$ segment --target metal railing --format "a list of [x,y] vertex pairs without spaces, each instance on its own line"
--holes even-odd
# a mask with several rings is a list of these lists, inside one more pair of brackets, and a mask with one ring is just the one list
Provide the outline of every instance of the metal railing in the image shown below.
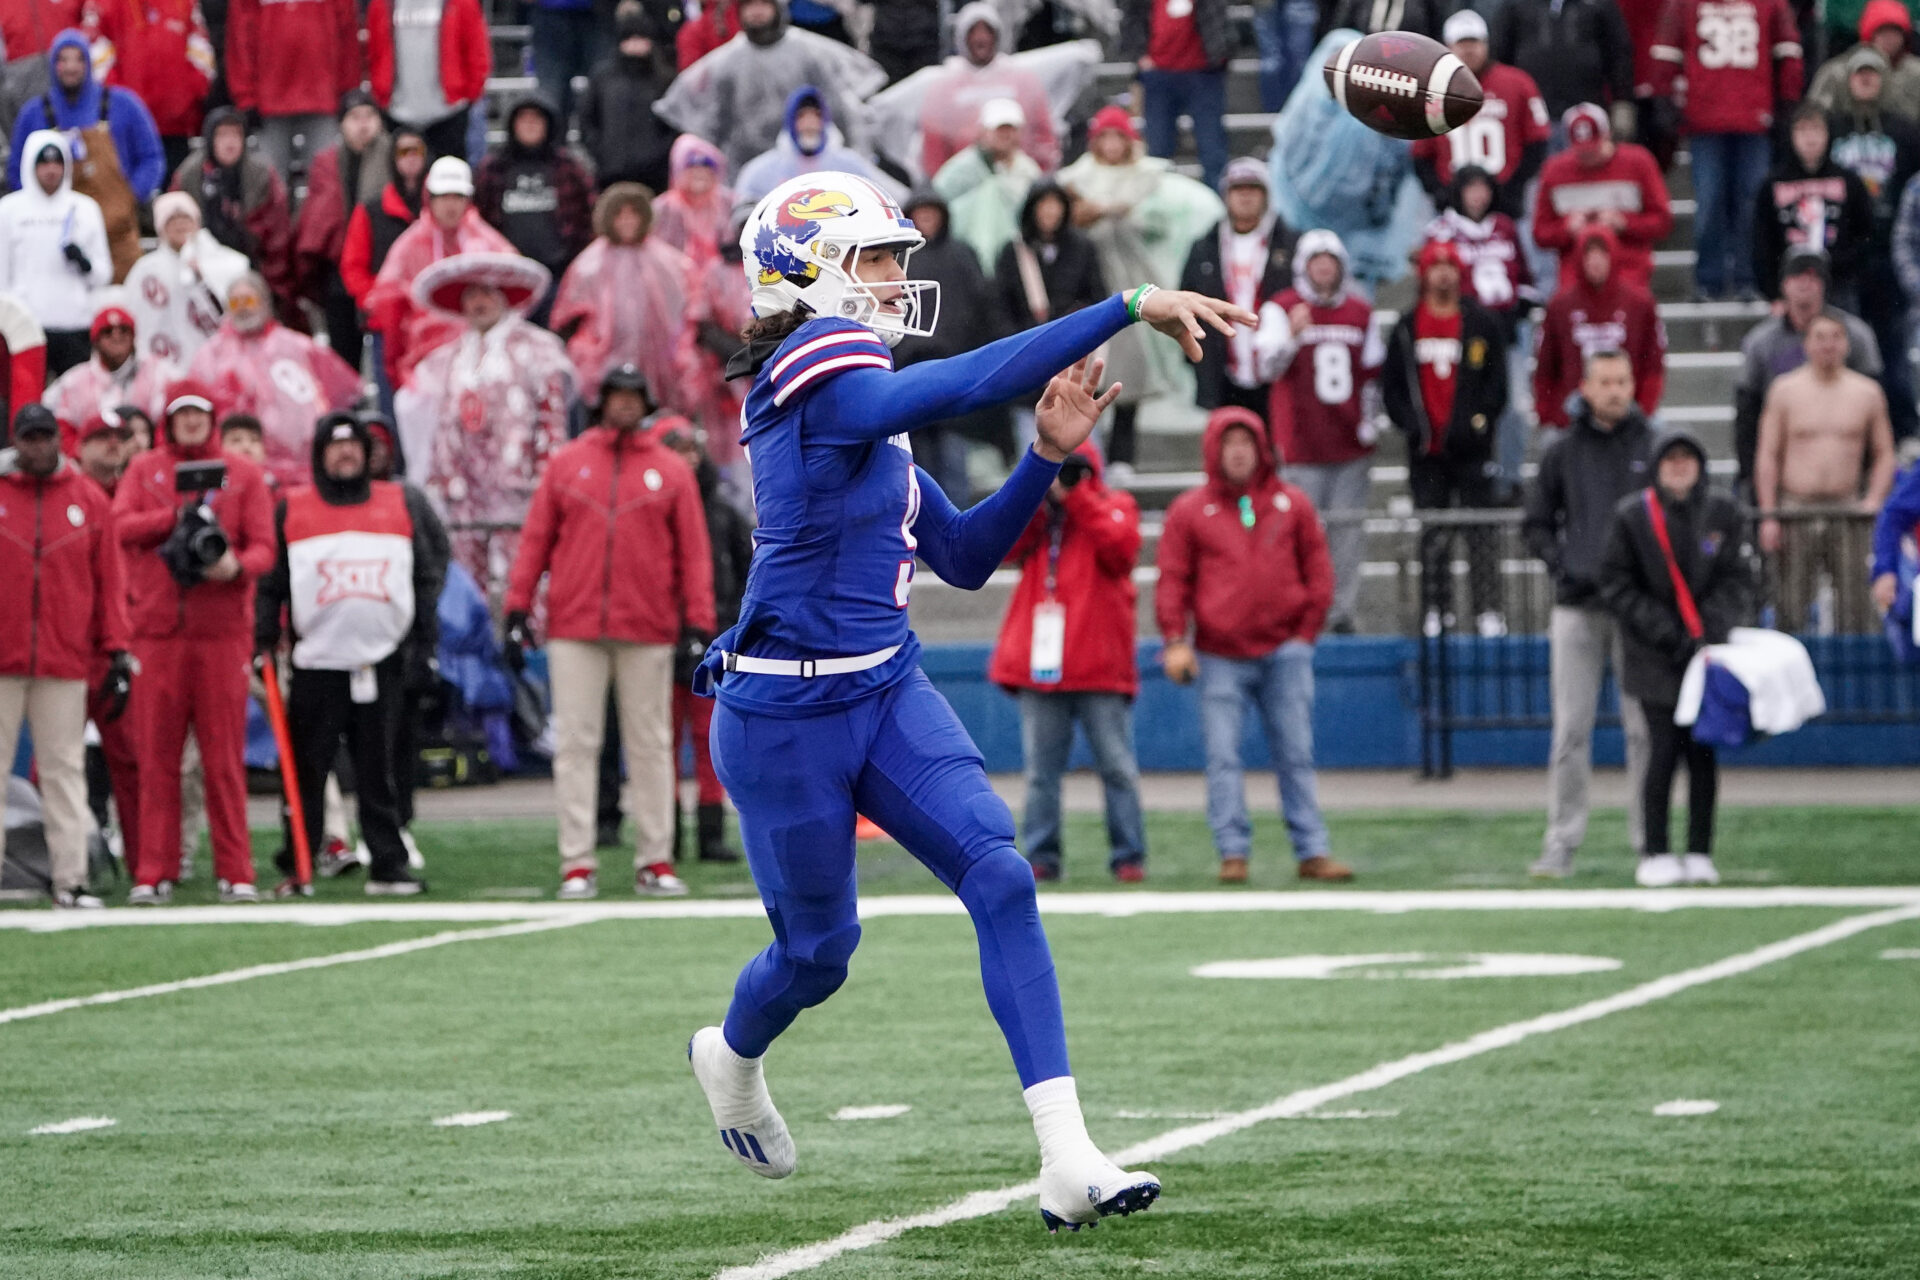
[[[1549,631],[1555,599],[1554,579],[1523,542],[1518,511],[1415,511],[1400,544],[1400,574],[1419,603],[1405,630],[1417,643],[1416,683],[1423,776],[1441,778],[1451,776],[1457,736],[1477,732],[1552,728]],[[1867,590],[1873,518],[1848,509],[1782,512],[1782,544],[1777,554],[1756,557],[1755,614],[1748,622],[1792,632],[1806,644],[1829,705],[1824,721],[1846,723],[1920,723],[1920,668],[1896,663]],[[1618,688],[1611,674],[1602,691],[1599,724],[1618,725]]]

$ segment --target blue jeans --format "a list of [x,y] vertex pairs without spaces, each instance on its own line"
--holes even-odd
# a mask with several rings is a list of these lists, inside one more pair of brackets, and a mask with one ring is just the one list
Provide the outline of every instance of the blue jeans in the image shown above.
[[1314,32],[1318,19],[1318,9],[1313,0],[1271,0],[1254,8],[1253,27],[1259,55],[1259,93],[1263,112],[1278,112],[1307,67],[1315,43]]
[[1193,72],[1146,71],[1141,73],[1145,138],[1150,155],[1172,159],[1178,146],[1178,118],[1184,114],[1191,119],[1198,154],[1203,171],[1202,180],[1210,189],[1217,188],[1228,158],[1227,134],[1224,122],[1227,72],[1223,69]]
[[557,113],[557,132],[564,138],[573,105],[572,79],[586,75],[612,44],[593,8],[553,9],[536,4],[530,12],[530,37],[533,71],[542,94]]
[[1770,144],[1766,134],[1695,134],[1689,140],[1696,200],[1695,245],[1696,249],[1695,284],[1699,292],[1712,297],[1754,289],[1753,224],[1757,194],[1766,177],[1770,160]]
[[1260,715],[1278,783],[1281,808],[1297,861],[1327,854],[1330,840],[1319,807],[1313,761],[1314,647],[1305,641],[1291,641],[1260,658],[1241,660],[1201,654],[1199,680],[1206,765],[1207,817],[1220,857],[1248,857],[1252,830],[1245,805],[1240,745],[1245,707],[1251,700]]
[[1027,792],[1021,839],[1030,861],[1057,871],[1061,861],[1061,780],[1067,766],[1076,719],[1085,731],[1103,782],[1110,868],[1144,860],[1146,848],[1133,734],[1131,698],[1117,693],[1050,693],[1022,689],[1019,696]]

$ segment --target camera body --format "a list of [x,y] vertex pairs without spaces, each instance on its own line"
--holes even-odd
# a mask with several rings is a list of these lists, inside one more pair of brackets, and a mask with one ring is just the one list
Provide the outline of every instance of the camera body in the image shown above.
[[203,581],[208,570],[226,555],[231,543],[205,495],[225,486],[227,472],[226,463],[219,461],[179,463],[175,469],[175,492],[195,495],[180,511],[175,526],[158,552],[176,581],[185,589]]
[[1076,453],[1068,456],[1059,468],[1058,481],[1064,489],[1072,489],[1092,474],[1093,468],[1091,462],[1083,455]]

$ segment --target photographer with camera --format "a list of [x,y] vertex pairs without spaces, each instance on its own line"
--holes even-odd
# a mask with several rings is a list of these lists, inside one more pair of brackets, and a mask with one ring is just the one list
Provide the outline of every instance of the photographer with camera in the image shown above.
[[[54,906],[100,908],[101,900],[87,893],[87,800],[84,735],[88,714],[88,674],[96,655],[109,654],[103,684],[116,691],[122,710],[131,678],[121,558],[113,538],[110,506],[98,487],[61,454],[59,426],[53,414],[40,404],[23,406],[14,422],[14,447],[0,452],[0,594],[10,602],[7,625],[0,628],[0,757],[10,767],[23,717],[31,728],[42,797]],[[4,855],[5,834],[0,830],[0,855]]]
[[415,896],[426,887],[410,874],[397,809],[394,751],[399,720],[409,709],[406,690],[424,683],[437,641],[436,608],[447,559],[434,551],[435,522],[420,491],[388,481],[370,480],[371,433],[355,415],[335,412],[320,419],[312,442],[312,485],[296,488],[281,501],[275,517],[280,549],[273,569],[259,582],[253,639],[260,662],[273,662],[284,632],[292,638],[292,678],[286,710],[309,848],[322,848],[325,781],[343,741],[351,752],[360,827],[372,859],[365,891],[370,896]]
[[1018,697],[1027,788],[1021,836],[1037,880],[1052,881],[1061,878],[1061,786],[1077,721],[1091,744],[1103,784],[1111,873],[1123,883],[1144,880],[1146,847],[1132,725],[1132,702],[1140,683],[1134,653],[1136,591],[1131,577],[1141,545],[1138,510],[1131,495],[1105,486],[1100,455],[1089,440],[1065,460],[1046,497],[1005,559],[1022,570],[990,663],[989,680]]
[[221,901],[257,901],[246,817],[244,750],[255,582],[273,566],[276,553],[272,506],[261,469],[235,454],[222,457],[214,433],[214,402],[203,385],[188,379],[172,386],[155,449],[134,458],[116,491],[114,510],[131,595],[134,649],[142,671],[138,734],[142,743],[140,860],[129,904],[151,905],[169,900],[181,863],[181,759],[185,735],[191,728],[202,755],[208,817]]

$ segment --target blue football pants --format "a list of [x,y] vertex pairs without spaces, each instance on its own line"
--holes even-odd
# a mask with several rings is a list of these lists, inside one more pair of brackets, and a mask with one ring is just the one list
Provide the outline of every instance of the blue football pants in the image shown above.
[[899,683],[849,708],[807,718],[785,719],[716,709],[711,739],[716,768],[738,810],[749,865],[773,929],[775,941],[743,968],[723,1027],[728,1044],[740,1055],[757,1058],[803,1009],[823,1002],[843,983],[860,936],[856,898],[855,815],[872,818],[960,897],[975,925],[987,1002],[1009,1045],[1023,1087],[1069,1073],[1058,984],[1037,908],[1032,871],[1015,847],[1012,814],[988,784],[981,756],[945,699],[917,668]]

